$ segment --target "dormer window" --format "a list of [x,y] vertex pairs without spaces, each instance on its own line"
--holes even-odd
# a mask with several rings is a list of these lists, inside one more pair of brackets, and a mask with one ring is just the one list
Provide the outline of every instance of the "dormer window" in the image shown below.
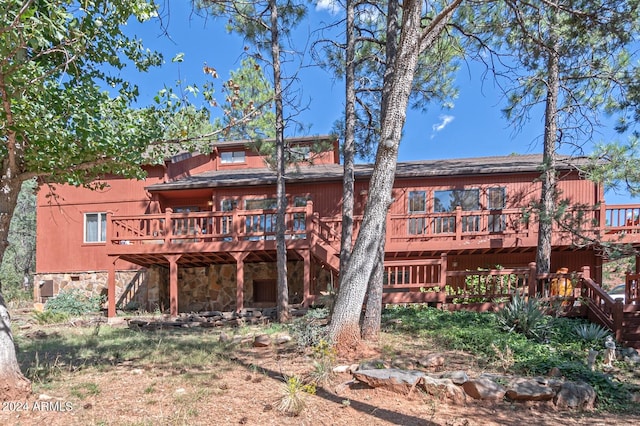
[[240,151],[231,151],[221,152],[221,164],[245,163],[245,151],[244,150]]

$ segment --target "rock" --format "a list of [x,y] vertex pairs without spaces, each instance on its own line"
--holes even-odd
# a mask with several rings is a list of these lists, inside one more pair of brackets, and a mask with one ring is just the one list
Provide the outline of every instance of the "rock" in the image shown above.
[[490,400],[502,400],[507,390],[501,385],[486,377],[480,377],[475,379],[471,379],[464,383],[462,386],[466,394],[475,399]]
[[451,379],[447,378],[435,378],[425,375],[421,381],[421,385],[427,394],[438,397],[443,396],[457,404],[464,404],[466,401],[466,395],[460,386],[455,385]]
[[409,369],[413,369],[415,364],[415,361],[410,359],[402,358],[396,358],[398,359],[393,359],[391,362],[391,366],[394,368],[407,370]]
[[547,374],[548,376],[553,377],[562,377],[562,371],[557,367],[552,367]]
[[281,345],[289,342],[292,341],[292,337],[290,335],[286,334],[280,334],[276,336],[275,335],[274,342],[277,345]]
[[335,366],[332,371],[335,373],[346,373],[351,371],[350,368],[350,366],[346,365],[338,365],[340,366]]
[[505,394],[508,399],[515,401],[547,401],[553,399],[556,393],[551,387],[541,384],[536,380],[521,379],[510,385]]
[[554,399],[555,405],[560,408],[592,409],[594,405],[596,397],[596,392],[589,384],[582,382],[565,382],[560,389]]
[[400,393],[406,394],[418,384],[425,374],[417,371],[408,371],[396,369],[374,369],[364,370],[360,369],[352,373],[355,379],[368,385],[374,388],[381,388]]
[[438,377],[445,379],[449,379],[456,385],[461,385],[468,381],[470,379],[469,378],[466,372],[460,370],[458,371],[444,372]]
[[199,315],[206,318],[217,317],[222,317],[223,313],[219,311],[203,311],[205,312],[201,312]]
[[227,343],[231,341],[232,340],[230,336],[226,333],[224,332],[225,331],[221,332],[219,337],[219,341],[223,343]]
[[266,334],[262,334],[256,336],[253,341],[253,346],[256,347],[266,347],[270,346],[272,342],[270,336]]
[[38,312],[43,312],[44,310],[44,303],[39,303],[37,302],[33,304],[33,306],[34,310]]
[[426,368],[435,368],[444,366],[445,360],[444,355],[437,353],[427,355],[427,356],[422,359],[418,360],[418,364]]

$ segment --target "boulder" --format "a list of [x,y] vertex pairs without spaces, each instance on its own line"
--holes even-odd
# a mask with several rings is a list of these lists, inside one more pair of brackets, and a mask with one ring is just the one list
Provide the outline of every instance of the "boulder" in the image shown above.
[[274,343],[277,345],[282,345],[291,341],[292,341],[292,337],[290,335],[286,334],[278,334],[280,335],[276,335],[274,339]]
[[426,356],[418,361],[418,364],[426,368],[436,368],[444,366],[445,360],[444,355],[438,353],[434,353]]
[[457,404],[464,404],[466,401],[466,395],[460,386],[457,386],[451,379],[445,378],[435,378],[425,375],[421,381],[421,385],[427,394],[437,397],[448,399]]
[[266,347],[270,346],[272,342],[270,336],[266,334],[262,334],[255,336],[255,337],[253,341],[253,346],[256,347]]
[[462,386],[466,394],[475,399],[490,400],[502,400],[507,390],[501,385],[485,377],[480,377],[475,379],[471,379],[464,383]]
[[455,384],[458,385],[463,385],[467,380],[468,382],[469,378],[466,372],[461,370],[457,370],[459,371],[454,371],[444,372],[438,376],[440,377],[438,378],[449,379]]
[[540,383],[534,379],[522,379],[510,384],[505,394],[508,399],[515,401],[547,401],[553,399],[556,394],[553,388]]
[[592,386],[583,382],[574,382],[568,381],[563,384],[554,399],[555,405],[560,408],[589,409],[593,408],[596,397],[596,392]]
[[374,388],[381,388],[400,393],[407,393],[413,389],[424,378],[424,373],[416,371],[410,371],[395,369],[373,369],[365,370],[359,369],[353,373],[353,377],[360,382],[364,383]]

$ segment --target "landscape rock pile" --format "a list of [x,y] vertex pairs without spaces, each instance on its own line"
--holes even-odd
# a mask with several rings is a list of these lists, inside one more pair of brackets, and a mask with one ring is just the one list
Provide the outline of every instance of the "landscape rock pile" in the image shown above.
[[357,382],[364,383],[374,388],[382,388],[395,392],[409,394],[418,388],[431,395],[447,399],[454,403],[461,404],[465,403],[468,398],[491,401],[500,401],[504,399],[521,402],[532,401],[547,401],[559,408],[584,409],[592,409],[596,399],[596,393],[593,387],[587,383],[567,381],[553,377],[539,377],[529,378],[514,376],[491,374],[482,374],[477,377],[468,377],[467,373],[463,371],[436,373],[428,373],[415,370],[403,370],[395,368],[373,369],[363,369],[359,367],[350,373]]
[[[157,329],[178,327],[183,328],[236,326],[266,324],[276,319],[276,308],[259,309],[248,308],[238,312],[209,311],[194,313],[183,313],[173,320],[166,316],[161,319],[155,318],[128,318],[127,321],[130,328],[149,330]],[[303,316],[307,309],[292,309],[290,315],[297,316]]]

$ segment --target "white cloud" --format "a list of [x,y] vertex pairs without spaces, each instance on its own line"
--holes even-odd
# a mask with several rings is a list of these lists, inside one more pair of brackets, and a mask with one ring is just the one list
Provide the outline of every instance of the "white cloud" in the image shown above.
[[316,10],[319,11],[326,11],[331,14],[334,15],[338,13],[341,8],[340,3],[336,0],[318,0],[316,4]]
[[440,122],[433,125],[432,128],[433,132],[431,136],[431,138],[435,137],[436,133],[441,131],[450,123],[455,119],[455,117],[451,115],[441,115],[440,117],[439,115]]

